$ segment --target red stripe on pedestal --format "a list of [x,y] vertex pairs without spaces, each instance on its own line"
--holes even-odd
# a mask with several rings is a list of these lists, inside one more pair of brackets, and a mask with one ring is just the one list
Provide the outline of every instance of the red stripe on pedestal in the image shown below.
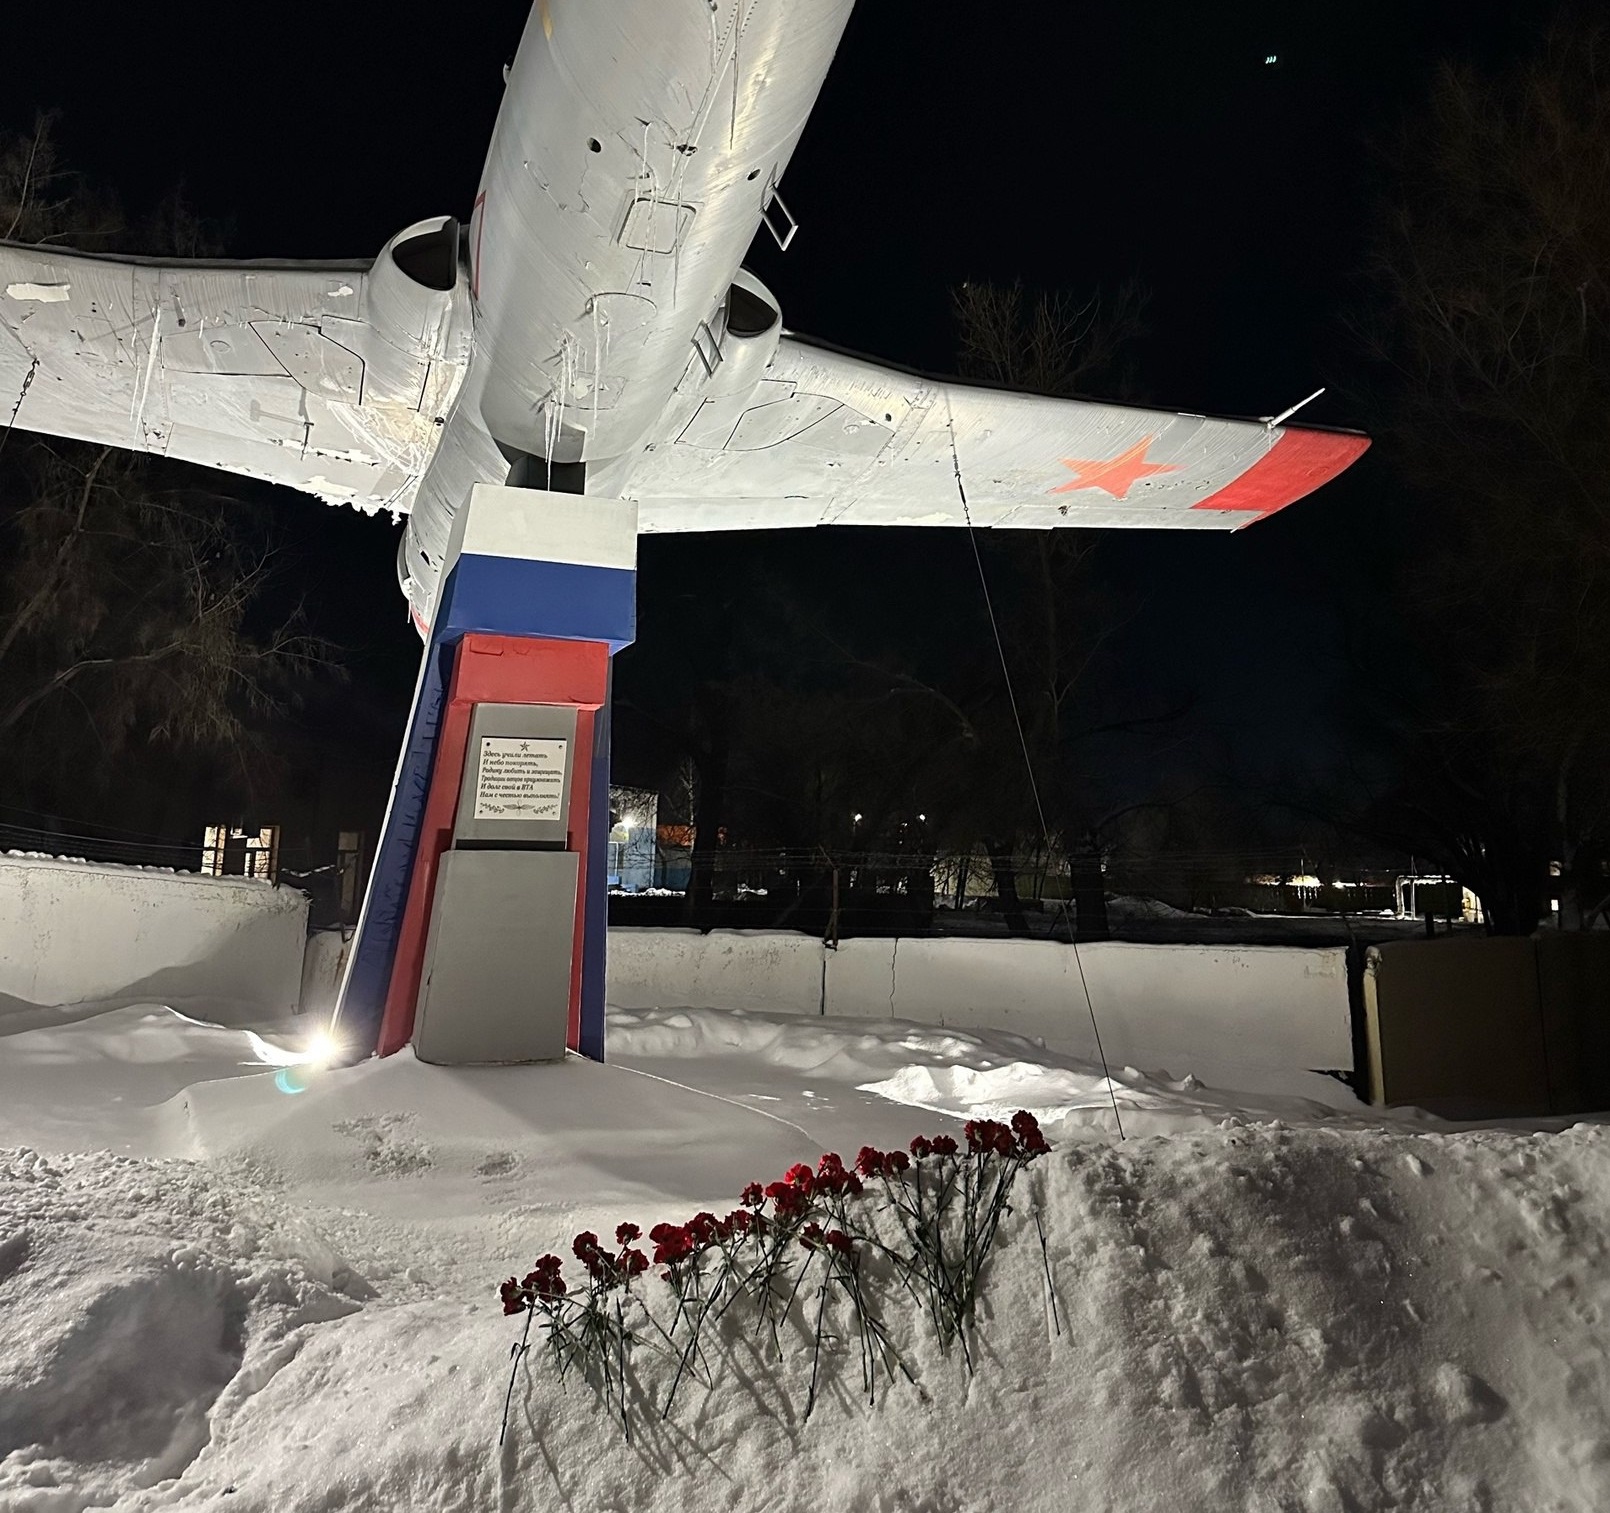
[[1254,513],[1264,517],[1302,498],[1341,473],[1370,446],[1370,439],[1364,436],[1299,429],[1283,430],[1268,452],[1237,478],[1192,508]]
[[[572,766],[567,849],[580,854],[580,877],[586,877],[594,715],[608,697],[609,649],[606,643],[468,634],[456,645],[448,700],[442,715],[426,804],[377,1045],[380,1056],[404,1048],[411,1039],[439,860],[451,844],[473,708],[479,703],[553,704],[577,709],[576,753]],[[578,887],[567,1042],[573,1049],[579,1044],[581,973],[585,889]]]

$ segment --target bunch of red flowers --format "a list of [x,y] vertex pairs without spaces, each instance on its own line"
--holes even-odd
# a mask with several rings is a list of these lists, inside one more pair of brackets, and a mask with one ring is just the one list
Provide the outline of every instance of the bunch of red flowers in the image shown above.
[[[678,1352],[678,1366],[663,1407],[667,1414],[682,1378],[701,1363],[700,1330],[740,1298],[751,1299],[782,1353],[780,1326],[819,1257],[810,1403],[815,1401],[828,1293],[833,1288],[849,1299],[859,1325],[864,1385],[871,1400],[878,1367],[911,1375],[879,1318],[874,1291],[888,1281],[875,1263],[880,1253],[893,1257],[906,1285],[922,1295],[943,1345],[959,1337],[970,1370],[972,1359],[964,1326],[971,1321],[980,1278],[1017,1173],[1050,1148],[1033,1114],[1020,1109],[1008,1123],[978,1118],[963,1125],[963,1145],[951,1134],[917,1135],[906,1150],[863,1146],[850,1166],[835,1151],[791,1166],[778,1181],[745,1183],[738,1207],[723,1218],[702,1210],[681,1224],[657,1223],[648,1233],[653,1258],[635,1245],[643,1233],[633,1222],[618,1225],[612,1251],[590,1230],[575,1235],[571,1251],[586,1273],[586,1285],[568,1294],[559,1257],[545,1254],[525,1278],[505,1280],[500,1293],[505,1313],[540,1319],[559,1370],[579,1360],[627,1424],[625,1349],[635,1341],[627,1310],[653,1311],[649,1298],[631,1295],[631,1280],[658,1266],[677,1298],[676,1317],[657,1333]],[[892,1215],[904,1241],[899,1253],[879,1237],[879,1214]],[[879,1208],[869,1212],[859,1203],[873,1182]]]

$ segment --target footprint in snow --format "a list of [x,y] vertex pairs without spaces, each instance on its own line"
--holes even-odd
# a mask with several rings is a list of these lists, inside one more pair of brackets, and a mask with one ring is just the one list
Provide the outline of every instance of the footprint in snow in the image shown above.
[[423,1142],[400,1132],[416,1117],[410,1113],[389,1113],[381,1115],[369,1115],[334,1123],[332,1127],[336,1132],[360,1140],[363,1145],[363,1158],[366,1165],[375,1175],[400,1177],[417,1174],[429,1169],[433,1164],[430,1147]]

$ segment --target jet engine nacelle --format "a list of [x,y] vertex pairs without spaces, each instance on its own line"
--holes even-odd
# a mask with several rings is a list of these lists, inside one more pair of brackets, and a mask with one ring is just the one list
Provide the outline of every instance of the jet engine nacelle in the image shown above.
[[451,346],[462,344],[467,350],[469,337],[468,279],[460,253],[460,225],[453,217],[433,217],[404,228],[386,243],[367,277],[367,319],[393,345],[410,354],[435,358],[447,357]]
[[745,395],[754,391],[776,354],[783,328],[779,303],[761,281],[746,270],[739,269],[727,294],[720,316],[721,325],[720,358],[698,391],[710,398]]

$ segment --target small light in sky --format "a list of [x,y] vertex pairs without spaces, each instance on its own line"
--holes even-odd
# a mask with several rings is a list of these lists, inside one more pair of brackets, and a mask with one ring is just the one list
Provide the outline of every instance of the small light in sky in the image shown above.
[[1278,64],[1279,59],[1278,54],[1270,53],[1265,56],[1264,62],[1266,66],[1272,66]]

